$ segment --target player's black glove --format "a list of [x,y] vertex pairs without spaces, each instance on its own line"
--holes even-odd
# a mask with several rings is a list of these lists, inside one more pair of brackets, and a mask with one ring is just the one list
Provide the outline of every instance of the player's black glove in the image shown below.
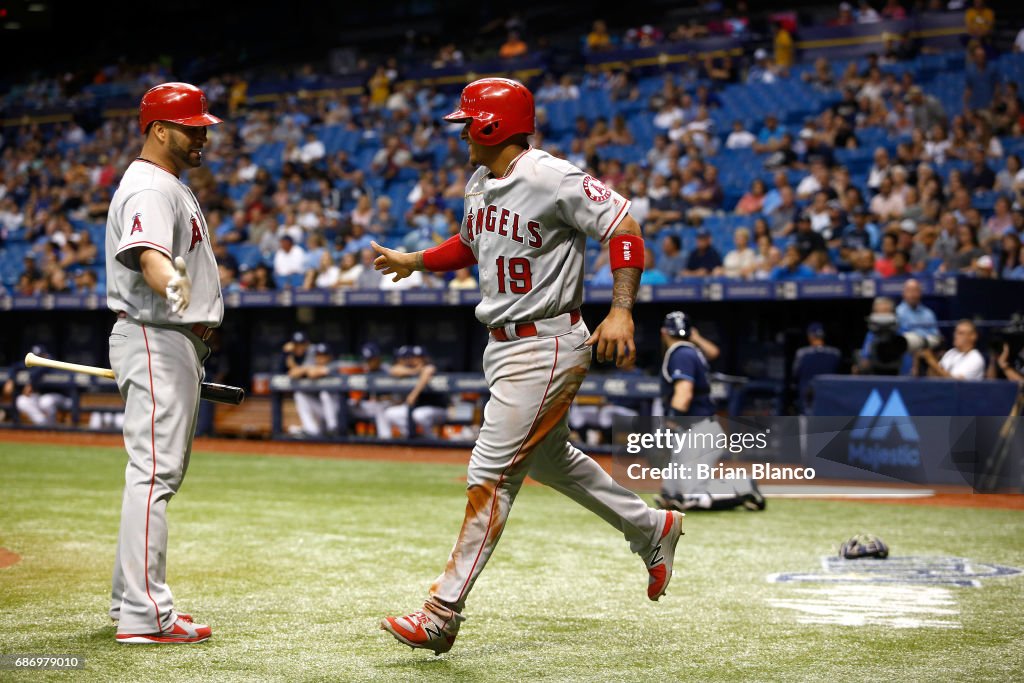
[[842,543],[839,552],[839,556],[849,559],[856,559],[868,557],[883,559],[887,558],[889,553],[888,546],[879,538],[871,534],[859,534]]

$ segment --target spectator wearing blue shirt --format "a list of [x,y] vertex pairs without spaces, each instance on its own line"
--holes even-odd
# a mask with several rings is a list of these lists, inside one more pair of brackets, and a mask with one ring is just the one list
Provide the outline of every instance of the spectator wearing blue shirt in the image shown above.
[[699,228],[696,233],[697,240],[696,247],[690,254],[685,269],[682,273],[684,277],[702,277],[710,275],[715,269],[722,265],[722,257],[712,244],[710,232],[705,228]]
[[[922,291],[920,283],[915,279],[911,278],[904,283],[902,294],[902,302],[895,308],[900,334],[921,336],[928,346],[937,346],[943,341],[937,325],[937,318],[933,311],[922,303]],[[900,368],[900,374],[904,375],[915,374],[920,357],[919,352],[905,353]]]
[[316,270],[320,265],[322,257],[326,250],[326,242],[323,236],[319,233],[313,232],[307,237],[305,264],[305,271]]
[[775,68],[769,57],[767,50],[758,47],[754,54],[755,63],[748,69],[747,80],[747,84],[770,84],[775,83],[778,79]]
[[752,145],[754,150],[758,154],[772,152],[777,150],[782,142],[783,135],[787,132],[786,128],[778,123],[777,117],[773,114],[768,114],[765,119],[764,127],[759,131],[756,142]]
[[803,264],[800,252],[795,243],[787,246],[783,259],[783,263],[772,271],[770,278],[773,281],[786,281],[807,280],[814,279],[816,275],[813,269]]
[[902,294],[902,301],[896,308],[896,313],[899,324],[900,333],[915,333],[924,336],[930,336],[938,338],[940,334],[937,325],[937,319],[933,311],[922,303],[922,291],[920,283],[915,279],[911,278],[904,283]]
[[798,349],[795,355],[792,370],[793,381],[797,390],[796,406],[799,414],[807,414],[811,409],[813,402],[813,394],[811,382],[818,375],[838,373],[842,356],[837,348],[825,344],[825,331],[822,323],[814,322],[807,326],[807,337],[808,345]]
[[771,213],[782,204],[782,189],[790,186],[788,176],[785,171],[778,171],[773,175],[774,187],[765,193],[760,212],[766,215]]
[[999,69],[988,61],[985,48],[979,45],[974,48],[971,54],[971,59],[966,66],[964,100],[965,108],[974,111],[991,107],[997,89],[1002,79]]
[[589,284],[593,286],[602,287],[612,287],[613,283],[613,278],[609,260],[608,244],[606,243],[592,265],[593,275],[590,276]]
[[686,256],[682,251],[681,246],[681,242],[678,236],[674,234],[666,234],[661,241],[661,252],[657,259],[657,269],[664,274],[668,281],[670,282],[676,279],[686,266],[687,261]]
[[846,270],[852,269],[853,261],[853,254],[861,250],[866,249],[873,251],[877,250],[879,245],[879,236],[878,227],[869,220],[869,211],[862,205],[857,205],[851,212],[851,221],[844,229],[839,239],[834,241],[838,243],[841,265]]
[[650,249],[645,249],[645,265],[640,282],[641,285],[661,285],[670,283],[670,279],[661,271],[657,267],[654,252]]

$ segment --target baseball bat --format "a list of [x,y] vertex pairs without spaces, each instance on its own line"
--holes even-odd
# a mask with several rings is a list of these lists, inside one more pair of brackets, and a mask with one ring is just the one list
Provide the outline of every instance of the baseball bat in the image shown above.
[[[30,367],[42,367],[112,379],[116,379],[112,369],[84,365],[43,358],[32,353],[28,353],[25,358],[25,366]],[[204,400],[232,405],[238,405],[244,400],[245,392],[243,388],[213,383],[204,382],[201,386],[200,398]]]

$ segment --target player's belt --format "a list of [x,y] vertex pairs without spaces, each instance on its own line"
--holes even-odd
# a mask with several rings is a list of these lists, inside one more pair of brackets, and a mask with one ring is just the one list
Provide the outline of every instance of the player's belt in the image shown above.
[[[537,323],[531,322],[514,324],[515,337],[510,336],[505,327],[499,327],[489,328],[491,336],[497,341],[504,342],[525,337],[533,337],[538,335],[538,328]],[[569,322],[570,326],[575,325],[581,318],[581,314],[580,309],[575,309],[569,313]],[[543,325],[544,321],[538,321]]]
[[[197,323],[190,326],[182,325],[177,327],[187,329],[193,334],[198,337],[203,341],[206,342],[213,333],[215,328],[208,327],[199,323]],[[117,311],[117,318],[127,318],[127,315],[125,311]]]

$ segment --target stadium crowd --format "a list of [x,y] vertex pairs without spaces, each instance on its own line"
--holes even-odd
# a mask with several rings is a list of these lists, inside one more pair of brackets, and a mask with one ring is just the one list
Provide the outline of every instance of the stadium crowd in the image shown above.
[[[538,104],[538,130],[532,143],[573,162],[632,199],[632,213],[644,227],[651,251],[643,283],[658,284],[711,276],[752,280],[786,280],[832,277],[902,277],[924,273],[961,273],[977,277],[1024,279],[1024,172],[1018,151],[1024,114],[1018,82],[1002,72],[983,27],[970,31],[962,61],[963,99],[952,109],[916,79],[922,48],[906,36],[891,38],[882,54],[838,64],[820,58],[808,69],[794,64],[789,23],[774,22],[774,52],[758,48],[748,60],[708,56],[651,78],[617,67],[543,76],[532,83]],[[460,229],[463,185],[471,170],[458,127],[439,122],[455,95],[404,79],[395,60],[376,68],[360,95],[287,96],[258,107],[247,101],[246,80],[233,74],[203,82],[212,111],[226,114],[227,124],[211,128],[207,163],[188,177],[208,215],[226,292],[294,288],[475,287],[474,272],[464,270],[446,280],[420,273],[395,285],[373,273],[371,239],[414,251],[438,243]],[[108,117],[92,131],[72,122],[4,128],[0,135],[0,277],[10,294],[102,292],[103,220],[118,177],[138,151],[140,139],[133,117]],[[794,123],[765,107],[762,118],[733,118],[724,95],[734,88],[800,88],[821,98],[820,109]],[[588,53],[614,44],[643,46],[713,31],[736,32],[743,28],[743,3],[716,24],[691,23],[668,31],[642,26],[614,35],[599,21],[582,40]],[[93,81],[140,92],[175,75],[158,64],[100,70]],[[67,95],[59,78],[15,89],[6,96],[44,106],[89,95]],[[596,114],[582,110],[564,130],[557,113],[595,96],[609,105]],[[606,252],[592,247],[591,283],[610,284]],[[992,30],[991,11],[979,0],[965,20]],[[446,43],[436,57],[442,65],[462,61],[458,48]],[[313,67],[304,65],[295,76],[314,78]],[[894,13],[901,4],[890,1],[881,11]]]

